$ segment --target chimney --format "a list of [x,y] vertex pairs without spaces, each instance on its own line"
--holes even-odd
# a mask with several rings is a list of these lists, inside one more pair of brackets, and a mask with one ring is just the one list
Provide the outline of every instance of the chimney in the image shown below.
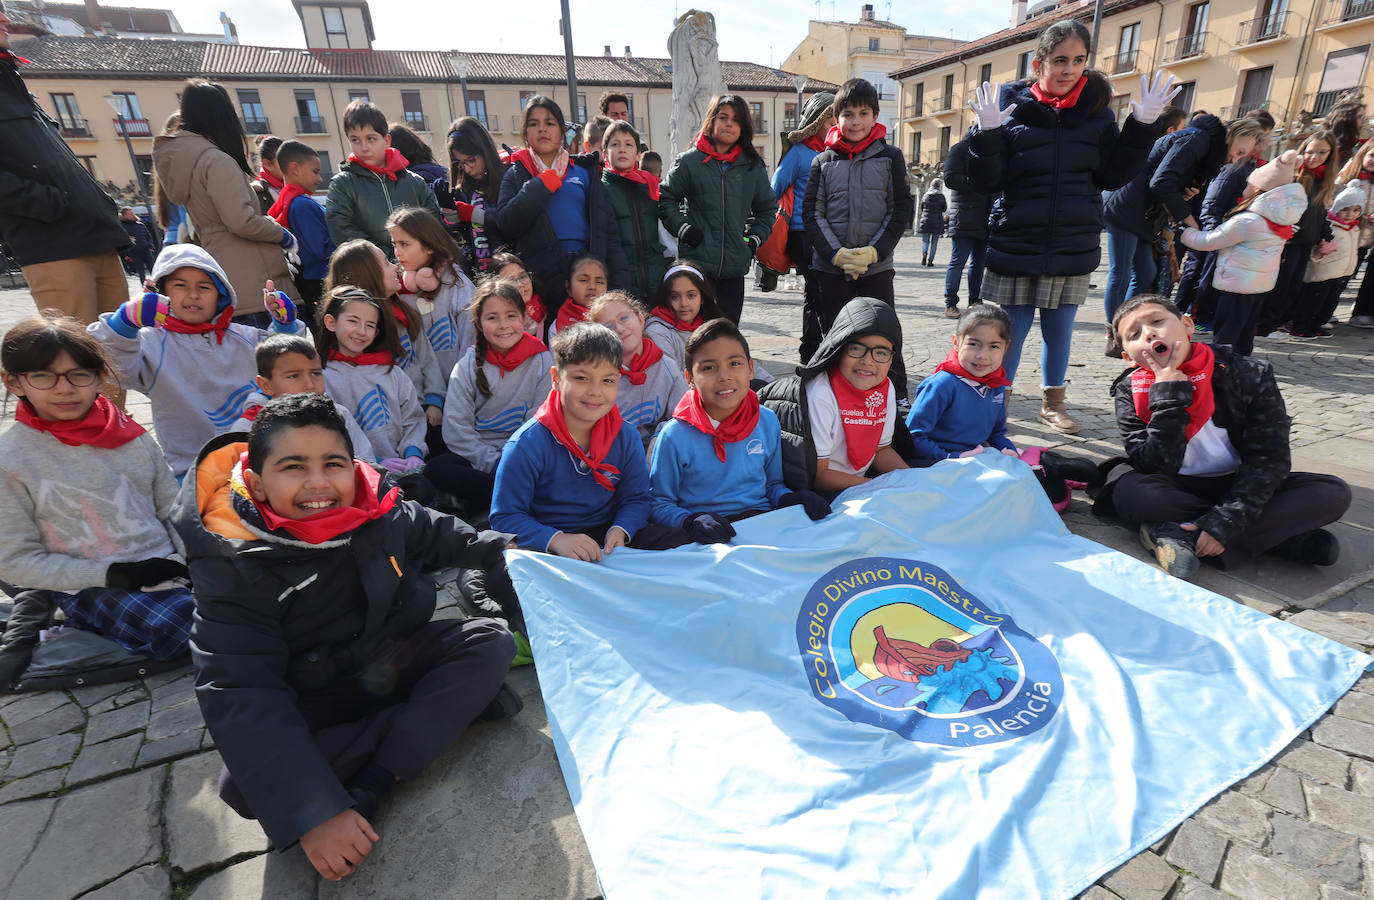
[[1012,7],[1011,26],[1015,27],[1025,22],[1027,17],[1027,0],[1013,0]]
[[89,25],[93,32],[97,35],[101,33],[101,18],[102,14],[98,4],[97,0],[85,0],[86,15]]
[[625,45],[624,54],[625,58],[632,58],[631,45]]
[[611,45],[604,45],[603,54],[604,58],[608,58],[612,57],[612,52]]
[[866,22],[874,21],[875,17],[874,8],[873,4],[864,4],[861,9],[861,21]]
[[236,28],[230,17],[223,10],[220,14],[220,20],[224,33],[226,43],[238,43],[238,38]]

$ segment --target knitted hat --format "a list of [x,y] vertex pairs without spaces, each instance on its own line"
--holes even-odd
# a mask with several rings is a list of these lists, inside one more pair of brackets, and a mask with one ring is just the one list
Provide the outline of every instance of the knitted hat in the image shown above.
[[1288,150],[1265,165],[1253,171],[1247,178],[1247,185],[1257,193],[1261,193],[1291,182],[1295,179],[1298,155],[1296,150]]
[[1354,206],[1364,211],[1365,191],[1354,185],[1350,185],[1344,188],[1331,203],[1329,208],[1333,214],[1345,208]]
[[800,143],[813,135],[819,133],[821,122],[832,109],[836,94],[828,92],[819,92],[811,96],[802,107],[800,119],[797,129],[787,134],[785,139],[792,143]]

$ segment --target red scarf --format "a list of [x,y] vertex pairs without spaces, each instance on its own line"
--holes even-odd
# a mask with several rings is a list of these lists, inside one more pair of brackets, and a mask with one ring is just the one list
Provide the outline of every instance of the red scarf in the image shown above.
[[1277,224],[1261,215],[1270,231],[1281,238],[1286,241],[1291,240],[1295,232],[1294,226]]
[[394,317],[402,327],[402,328],[408,332],[409,326],[409,320],[405,304],[398,299],[390,304],[392,313]]
[[1000,366],[995,370],[984,376],[980,377],[967,372],[959,362],[957,348],[952,348],[944,360],[935,368],[935,372],[944,371],[961,378],[969,379],[990,388],[1002,387],[1011,384],[1005,373],[1005,368]]
[[847,155],[851,160],[874,142],[884,138],[886,134],[886,127],[881,123],[876,123],[866,137],[856,144],[849,143],[843,136],[841,128],[838,124],[831,127],[824,140],[825,147]]
[[1341,228],[1342,230],[1349,231],[1359,226],[1360,222],[1359,219],[1349,222],[1338,217],[1332,212],[1328,212],[1327,217],[1334,227]]
[[284,228],[290,229],[288,216],[291,203],[298,197],[311,195],[311,192],[296,184],[292,183],[282,188],[277,198],[268,212],[268,216],[276,221]]
[[1082,77],[1069,92],[1062,96],[1057,97],[1044,92],[1040,87],[1038,81],[1030,85],[1030,92],[1036,100],[1054,109],[1063,109],[1070,108],[1076,105],[1087,83],[1087,77]]
[[80,419],[73,421],[51,421],[39,417],[25,398],[17,404],[15,416],[16,421],[42,432],[49,433],[61,443],[71,446],[90,446],[105,449],[115,449],[146,433],[145,429],[134,421],[124,412],[103,396],[98,394],[90,410]]
[[559,310],[555,322],[555,329],[560,331],[578,322],[586,321],[587,307],[580,304],[568,297]]
[[364,162],[354,154],[350,154],[347,161],[394,182],[398,180],[399,173],[407,168],[409,162],[395,147],[388,147],[385,156],[383,167],[377,167]]
[[[1212,349],[1208,344],[1193,343],[1189,356],[1179,368],[1188,378],[1194,389],[1192,401],[1188,408],[1189,421],[1185,429],[1186,438],[1190,440],[1213,416],[1215,409],[1212,379],[1215,361]],[[1149,400],[1150,387],[1156,381],[1155,373],[1143,365],[1131,373],[1131,386],[1135,409],[1141,420],[1147,424],[1152,416]]]
[[644,185],[648,192],[649,198],[656,202],[660,199],[660,180],[651,173],[643,169],[636,168],[627,171],[609,170],[615,175],[628,181]]
[[645,384],[648,369],[663,358],[663,351],[650,338],[644,337],[642,341],[641,351],[634,358],[630,360],[628,366],[622,364],[621,371],[634,387]]
[[861,391],[852,384],[836,368],[829,371],[829,382],[838,403],[842,428],[845,439],[848,460],[852,468],[861,473],[871,464],[876,455],[886,418],[888,391],[890,381],[885,378],[879,385],[867,391]]
[[[354,460],[355,498],[352,506],[327,510],[298,519],[281,516],[265,502],[253,501],[268,530],[286,532],[295,538],[310,544],[320,544],[334,539],[390,512],[399,498],[401,488],[393,486],[380,500],[377,493],[382,479],[377,470],[365,463]],[[250,472],[246,450],[239,458],[243,471]]]
[[1323,179],[1327,170],[1327,165],[1324,164],[1319,166],[1309,168],[1305,165],[1300,165],[1298,172],[1300,174],[1309,174],[1313,176],[1314,180],[1319,181]]
[[583,450],[572,437],[566,424],[561,404],[561,394],[554,388],[535,414],[535,419],[545,426],[564,447],[577,459],[587,464],[596,482],[608,491],[615,492],[615,485],[608,475],[620,475],[619,469],[605,462],[605,458],[613,446],[623,424],[619,410],[614,404],[592,427],[588,450]]
[[0,52],[0,60],[10,61],[14,63],[16,68],[21,65],[26,65],[32,62],[24,57],[19,56],[8,50],[4,50]]
[[191,324],[177,318],[169,313],[164,320],[162,327],[171,332],[183,334],[201,334],[214,331],[217,344],[222,344],[225,333],[232,322],[234,314],[234,305],[228,304],[210,322]]
[[566,149],[560,146],[552,165],[545,165],[542,160],[529,148],[522,148],[510,154],[510,163],[517,163],[524,167],[530,175],[536,177],[545,170],[553,170],[561,180],[565,178],[571,158]]
[[263,408],[261,405],[255,405],[244,408],[240,418],[244,419],[251,423],[251,422],[255,421],[256,417]]
[[723,153],[719,152],[715,149],[714,143],[703,134],[697,136],[695,147],[706,155],[707,159],[702,160],[703,165],[713,158],[723,163],[734,163],[740,156],[742,148],[738,142],[727,151]]
[[530,299],[526,304],[526,315],[533,321],[542,325],[546,315],[546,310],[539,295],[533,294]]
[[258,175],[258,179],[279,191],[285,187],[285,182],[281,179],[267,171],[265,168],[260,168]]
[[689,333],[693,331],[703,323],[700,314],[689,323],[682,323],[671,309],[667,307],[659,306],[652,310],[651,315],[673,326],[677,331]]
[[1374,173],[1367,170],[1362,167],[1357,174],[1357,179],[1366,181],[1374,179]]
[[390,352],[382,351],[365,352],[357,355],[352,355],[344,353],[337,349],[329,351],[328,360],[342,362],[356,366],[373,365],[383,365],[390,366],[394,365],[394,358]]
[[485,361],[498,367],[502,379],[508,372],[512,372],[528,359],[547,350],[546,346],[541,340],[526,332],[512,348],[503,354],[488,346],[485,357]]
[[825,138],[818,134],[814,134],[803,141],[802,145],[814,150],[818,153],[826,150],[826,143]]
[[721,463],[726,460],[725,444],[737,442],[747,438],[757,426],[760,413],[760,403],[756,393],[748,389],[745,399],[735,411],[717,427],[712,425],[710,418],[705,411],[698,392],[693,386],[682,397],[674,410],[673,417],[712,437],[714,451]]

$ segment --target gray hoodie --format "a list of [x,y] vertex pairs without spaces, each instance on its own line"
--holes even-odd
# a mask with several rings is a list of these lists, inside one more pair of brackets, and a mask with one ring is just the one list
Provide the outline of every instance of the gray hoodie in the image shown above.
[[365,432],[377,459],[404,458],[407,454],[424,458],[427,424],[424,413],[411,381],[399,366],[371,365],[356,366],[343,362],[326,363],[324,372],[328,396],[355,412],[358,423]]

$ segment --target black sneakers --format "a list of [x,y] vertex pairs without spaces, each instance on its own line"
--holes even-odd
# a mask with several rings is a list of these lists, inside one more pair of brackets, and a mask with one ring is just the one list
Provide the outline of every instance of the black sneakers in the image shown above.
[[482,712],[478,716],[479,720],[494,721],[511,718],[520,712],[523,708],[523,699],[511,688],[504,682],[497,694]]
[[1168,574],[1183,579],[1191,577],[1199,569],[1199,560],[1196,554],[1196,532],[1185,531],[1178,523],[1148,523],[1140,525],[1139,536],[1144,547],[1153,553],[1160,567]]
[[1312,565],[1327,566],[1334,564],[1339,558],[1340,547],[1338,539],[1330,532],[1324,529],[1315,529],[1291,537],[1273,548],[1270,552],[1285,559]]

